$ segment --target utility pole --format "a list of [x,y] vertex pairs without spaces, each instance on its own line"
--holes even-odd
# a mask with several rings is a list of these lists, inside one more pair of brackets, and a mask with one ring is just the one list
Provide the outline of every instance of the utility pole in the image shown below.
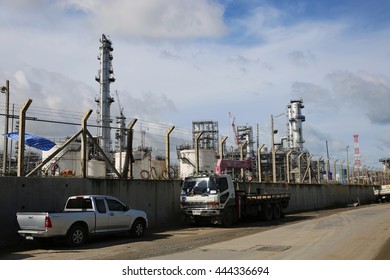
[[6,98],[5,102],[6,106],[5,119],[4,133],[4,137],[3,156],[3,176],[5,176],[7,169],[6,171],[8,152],[8,139],[6,135],[7,134],[8,134],[9,111],[9,80],[7,80],[6,83],[6,85],[1,87],[1,92],[6,94]]
[[271,144],[272,162],[272,167],[273,181],[271,182],[275,183],[276,181],[276,162],[275,155],[274,140],[274,136],[275,132],[274,127],[274,118],[272,114],[271,115]]
[[271,144],[272,162],[272,167],[273,181],[275,184],[276,180],[276,159],[275,140],[275,134],[279,131],[274,129],[274,119],[281,116],[285,114],[286,113],[282,113],[275,116],[274,117],[271,113]]

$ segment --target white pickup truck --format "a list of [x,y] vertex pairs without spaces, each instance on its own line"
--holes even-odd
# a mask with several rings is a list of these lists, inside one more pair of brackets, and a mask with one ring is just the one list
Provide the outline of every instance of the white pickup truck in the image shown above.
[[37,239],[40,240],[45,240],[56,237],[65,237],[68,245],[74,247],[82,245],[90,235],[105,234],[120,232],[129,232],[135,237],[142,237],[148,225],[147,214],[143,211],[131,209],[115,197],[100,195],[82,195],[69,197],[67,201],[63,212],[19,212],[16,214],[20,230],[18,231],[19,235],[29,240]]

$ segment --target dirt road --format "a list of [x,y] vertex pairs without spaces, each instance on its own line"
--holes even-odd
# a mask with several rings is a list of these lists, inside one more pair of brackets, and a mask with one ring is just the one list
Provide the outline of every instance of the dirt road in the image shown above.
[[[384,247],[390,245],[386,240],[390,238],[390,203],[381,205],[373,205],[355,208],[339,209],[289,215],[284,219],[273,222],[248,221],[231,228],[204,225],[196,228],[179,227],[160,230],[149,230],[144,238],[140,240],[130,238],[125,235],[118,235],[95,238],[91,240],[81,248],[67,248],[63,242],[57,242],[43,247],[35,242],[24,242],[18,246],[0,254],[0,259],[7,260],[26,259],[43,260],[84,259],[91,260],[95,259],[112,260],[161,259],[191,259],[195,258],[216,259],[240,258],[247,259],[267,258],[274,259],[345,259],[389,259],[389,251]],[[327,248],[337,246],[340,254],[336,254]],[[304,256],[305,251],[312,252]],[[361,250],[369,253],[361,254]],[[311,235],[305,235],[311,231]]]

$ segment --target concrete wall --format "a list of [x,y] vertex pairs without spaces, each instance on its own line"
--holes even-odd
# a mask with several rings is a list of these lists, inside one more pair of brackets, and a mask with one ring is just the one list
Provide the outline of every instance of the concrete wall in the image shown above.
[[161,181],[155,180],[121,180],[113,179],[109,180],[97,179],[63,178],[46,178],[0,177],[0,222],[1,226],[0,235],[0,247],[18,239],[17,231],[18,227],[16,219],[16,212],[21,211],[62,211],[66,200],[69,196],[85,194],[96,194],[111,195],[116,197],[133,208],[143,210],[147,213],[150,227],[155,227],[173,224],[177,224],[179,216],[179,207],[180,181],[165,180]]
[[[0,247],[18,241],[16,214],[19,211],[62,211],[65,201],[69,196],[83,194],[98,194],[111,195],[117,197],[132,208],[143,210],[147,213],[150,227],[179,224],[181,220],[179,210],[180,181],[170,180],[138,180],[94,179],[68,178],[64,177],[46,178],[4,177],[0,177]],[[371,187],[356,185],[322,185],[292,184],[288,186],[291,193],[291,199],[288,212],[295,212],[335,207],[343,207],[348,203],[356,202],[358,199],[365,204],[373,202],[375,198]],[[270,186],[275,184],[260,184],[261,187]],[[287,187],[285,183],[277,186]],[[254,189],[259,185],[253,184]]]
[[374,202],[375,198],[372,186],[352,185],[334,185],[326,184],[328,185],[310,184],[290,184],[289,188],[291,196],[288,212],[298,212],[308,210],[344,207],[348,204],[357,202],[358,201],[362,204],[368,204]]

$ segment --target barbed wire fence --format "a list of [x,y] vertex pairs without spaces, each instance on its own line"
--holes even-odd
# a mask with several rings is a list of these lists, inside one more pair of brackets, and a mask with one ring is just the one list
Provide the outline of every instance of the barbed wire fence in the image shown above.
[[[166,179],[179,177],[179,159],[178,151],[181,147],[194,148],[193,133],[190,129],[175,127],[170,136],[171,149],[170,156],[172,163],[170,170],[166,170],[165,160],[167,151],[166,146],[166,131],[175,124],[166,124],[139,119],[133,127],[132,148],[134,171],[134,178],[145,179]],[[333,161],[325,160],[320,156],[312,157],[308,160],[303,161],[303,171],[291,181],[289,173],[297,172],[294,168],[302,163],[298,163],[299,153],[289,158],[280,155],[276,167],[276,181],[292,183],[318,183],[347,184],[386,184],[390,182],[390,177],[389,173],[379,169],[363,165],[358,167],[351,165],[347,166],[347,163],[333,159]],[[59,146],[66,141],[80,129],[84,113],[70,110],[57,110],[32,106],[27,110],[26,125],[26,133],[43,137],[52,141]],[[80,176],[80,138],[77,138],[70,147],[47,164],[37,175],[41,176]],[[112,143],[111,142],[112,151],[109,156],[113,161],[117,170],[121,173],[125,156],[125,147],[120,146],[121,139],[115,137],[121,129],[115,126],[110,126]],[[25,174],[32,170],[48,156],[50,152],[42,152],[34,148],[26,147],[25,152]],[[17,162],[18,150],[17,142],[11,140],[7,152],[7,166],[1,168],[3,175],[15,175]],[[8,117],[9,125],[9,132],[18,132],[20,104],[12,104]],[[106,177],[114,174],[111,169],[108,173],[104,164],[99,166],[98,162],[92,165],[89,172],[98,177]],[[87,123],[88,130],[97,137],[98,133],[97,116],[92,114]],[[270,169],[264,168],[260,176],[264,181],[272,182]],[[101,159],[91,143],[91,148],[88,154],[88,160]],[[225,150],[233,149],[235,142],[230,138],[225,146]],[[125,137],[129,131],[125,127],[119,134]],[[1,116],[5,117],[5,106],[1,104]],[[264,158],[262,165],[270,165],[269,158]],[[4,125],[0,125],[0,129],[4,129]],[[308,154],[300,158],[308,158]],[[339,174],[339,178],[336,178],[335,174]],[[328,175],[333,172],[332,178]]]
[[[177,176],[176,150],[171,150],[173,166],[175,166],[171,172],[164,170],[160,170],[159,175],[156,174],[156,167],[152,165],[152,161],[158,161],[162,164],[166,155],[165,138],[165,132],[172,125],[159,123],[138,119],[136,124],[133,128],[133,141],[134,153],[142,163],[138,169],[135,178],[157,179],[173,177],[173,173]],[[48,139],[60,145],[68,139],[80,129],[83,113],[67,110],[52,110],[45,108],[34,106],[30,106],[27,112],[26,119],[26,133],[33,135],[38,135]],[[62,175],[79,175],[78,171],[80,163],[80,157],[78,153],[80,150],[80,138],[75,140],[76,144],[72,145],[66,152],[62,153],[48,164],[40,174],[41,176]],[[25,146],[25,173],[27,173],[37,165],[49,153]],[[116,139],[119,130],[123,130],[119,134],[126,138],[128,130],[127,128],[122,129],[115,126],[110,126],[112,143],[111,144],[112,150],[109,156],[113,161],[118,156],[117,154],[124,151],[126,147],[120,147],[120,139]],[[16,174],[16,168],[18,151],[18,147],[16,141],[10,141],[7,153],[7,173],[12,175]],[[191,139],[191,131],[184,128],[176,128],[172,134],[171,139],[172,146],[179,146],[187,144]],[[19,114],[15,109],[11,109],[8,117],[9,121],[9,132],[14,132],[19,130]],[[96,115],[92,115],[88,120],[87,127],[91,134],[97,138],[98,128]],[[94,157],[101,159],[92,146],[87,158],[93,161]],[[60,160],[64,168],[60,168],[58,163]],[[14,108],[21,108],[19,104],[13,105]],[[5,111],[2,105],[1,112]],[[3,112],[0,115],[6,117]]]

